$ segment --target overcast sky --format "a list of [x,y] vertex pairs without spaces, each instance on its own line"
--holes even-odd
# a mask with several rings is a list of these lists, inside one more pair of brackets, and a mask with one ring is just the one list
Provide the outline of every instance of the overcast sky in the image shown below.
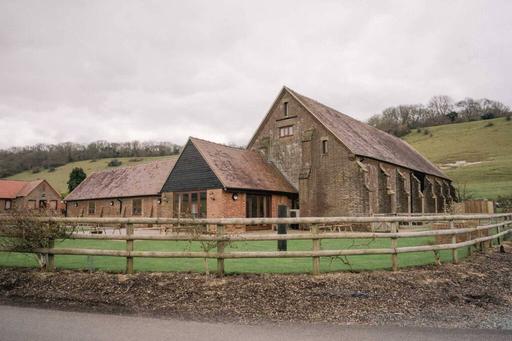
[[112,141],[145,140],[184,142],[189,135],[221,142],[246,143],[264,116],[283,85],[316,99],[362,121],[389,106],[427,102],[432,95],[445,94],[457,99],[467,96],[478,98],[487,97],[512,105],[512,1],[276,1],[49,1],[17,1],[1,0],[0,5],[0,148],[37,143],[88,142],[101,139]]

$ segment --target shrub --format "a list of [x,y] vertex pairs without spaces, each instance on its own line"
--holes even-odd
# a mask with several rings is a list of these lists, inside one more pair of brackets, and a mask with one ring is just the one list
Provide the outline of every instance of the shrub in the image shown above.
[[511,115],[507,115],[509,116],[506,116],[506,121],[511,121]]
[[489,122],[483,127],[490,127],[494,126],[494,123],[493,122]]
[[416,132],[418,133],[422,133],[420,132],[422,131],[419,127]]
[[117,167],[121,165],[122,163],[122,162],[116,159],[112,159],[108,164],[109,167]]
[[40,173],[41,170],[40,167],[35,167],[31,169],[31,172],[34,174]]
[[49,167],[48,172],[55,172],[56,168],[52,166],[53,167]]
[[138,162],[143,161],[143,158],[133,158],[129,159],[129,162]]
[[424,135],[429,135],[430,134],[430,130],[428,129],[426,129],[423,131]]
[[480,116],[482,120],[485,120],[494,119],[495,117],[494,113],[485,113]]
[[[0,221],[0,234],[4,237],[0,239],[0,247],[10,250],[33,252],[39,249],[51,247],[54,241],[68,238],[74,230],[73,228],[68,228],[62,224],[44,219],[49,217],[48,213],[40,213],[36,214],[28,211],[16,211],[10,213],[5,220]],[[46,266],[48,260],[47,254],[35,252],[34,255],[40,267]]]

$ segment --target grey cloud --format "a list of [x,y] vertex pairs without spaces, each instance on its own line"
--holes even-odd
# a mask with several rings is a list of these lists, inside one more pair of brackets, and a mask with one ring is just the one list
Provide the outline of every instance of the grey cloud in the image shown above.
[[133,1],[2,1],[0,7],[0,148],[42,142],[109,140],[167,140],[182,143],[191,135],[223,142],[246,143],[284,84],[362,120],[390,105],[426,102],[430,96],[442,93],[457,98],[468,96],[493,98],[511,105],[512,23],[509,19],[512,3],[505,1],[265,1],[247,3],[236,1],[137,2]]

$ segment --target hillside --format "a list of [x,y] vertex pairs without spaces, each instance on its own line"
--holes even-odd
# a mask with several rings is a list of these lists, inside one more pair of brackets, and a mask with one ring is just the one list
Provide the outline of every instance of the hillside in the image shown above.
[[485,198],[494,199],[501,195],[512,195],[512,121],[508,121],[504,118],[478,121],[424,128],[419,131],[415,130],[403,138],[420,152],[443,169],[446,174],[457,184],[462,185],[466,184],[468,191],[476,198]]
[[[95,161],[89,160],[73,162],[57,168],[52,172],[48,172],[48,170],[43,170],[40,172],[35,174],[30,171],[26,171],[9,177],[9,179],[25,180],[46,179],[50,184],[56,188],[59,193],[68,193],[67,184],[71,170],[76,167],[82,167],[88,176],[93,172],[113,168],[108,166],[109,161],[113,158],[108,158],[106,159],[99,159]],[[134,158],[116,158],[123,163],[120,167],[129,166],[146,163],[156,160],[173,158],[177,158],[177,154],[173,156],[152,157]]]

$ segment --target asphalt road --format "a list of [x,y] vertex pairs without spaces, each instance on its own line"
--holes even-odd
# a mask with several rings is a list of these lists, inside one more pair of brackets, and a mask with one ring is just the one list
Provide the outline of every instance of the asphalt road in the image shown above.
[[512,331],[433,329],[385,327],[338,326],[314,325],[262,325],[252,326],[218,323],[209,323],[164,319],[60,311],[0,305],[0,341],[23,340],[124,340],[145,340],[244,340],[248,341],[259,340],[376,340],[499,340],[512,340]]

